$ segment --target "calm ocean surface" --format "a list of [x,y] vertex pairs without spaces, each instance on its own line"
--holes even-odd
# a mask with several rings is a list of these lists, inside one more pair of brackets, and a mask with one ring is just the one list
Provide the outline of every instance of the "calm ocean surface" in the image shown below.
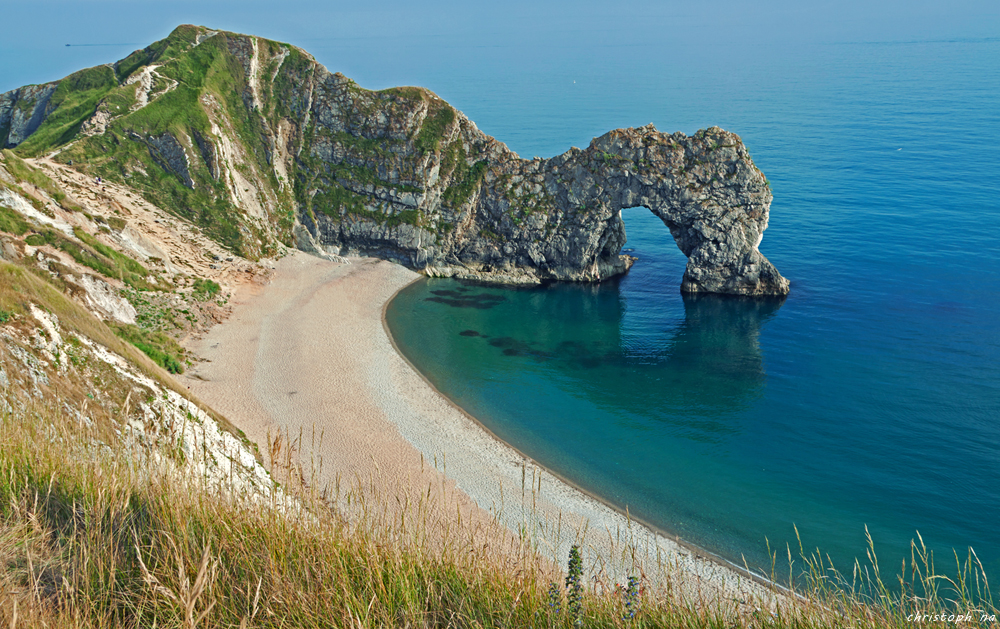
[[508,78],[494,68],[489,84],[460,66],[422,80],[523,156],[552,156],[612,128],[653,122],[665,132],[717,125],[740,134],[776,193],[761,250],[793,284],[786,301],[681,297],[678,288],[685,261],[663,224],[642,207],[623,212],[630,248],[640,260],[625,278],[597,286],[559,285],[520,290],[464,285],[452,280],[421,280],[401,293],[388,310],[388,323],[403,352],[438,388],[514,447],[620,508],[738,563],[767,567],[767,547],[796,546],[794,524],[808,550],[818,546],[848,573],[853,557],[864,557],[866,524],[884,566],[898,566],[917,530],[937,553],[939,569],[972,546],[995,579],[1000,575],[1000,40],[800,45],[791,50],[762,47],[743,57],[644,58],[644,72],[618,71],[649,51],[640,47],[604,45],[599,54],[531,66]]

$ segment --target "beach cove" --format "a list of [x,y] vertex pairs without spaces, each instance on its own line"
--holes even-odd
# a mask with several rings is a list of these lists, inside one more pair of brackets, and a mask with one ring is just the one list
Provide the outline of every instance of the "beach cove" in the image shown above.
[[514,550],[522,540],[535,546],[540,556],[562,566],[573,542],[582,545],[587,572],[621,580],[637,572],[654,575],[658,566],[672,577],[673,586],[695,600],[757,602],[771,598],[768,588],[720,561],[647,528],[556,477],[499,440],[433,388],[395,349],[383,323],[384,308],[397,292],[421,276],[398,265],[372,259],[352,259],[348,265],[296,253],[276,261],[268,284],[243,286],[233,295],[231,317],[188,346],[201,360],[182,377],[196,395],[232,421],[265,451],[271,438],[281,432],[299,440],[297,455],[304,469],[315,471],[313,484],[346,487],[353,483],[367,486],[401,504],[417,504],[432,487],[439,521],[465,524],[481,532],[482,543]]

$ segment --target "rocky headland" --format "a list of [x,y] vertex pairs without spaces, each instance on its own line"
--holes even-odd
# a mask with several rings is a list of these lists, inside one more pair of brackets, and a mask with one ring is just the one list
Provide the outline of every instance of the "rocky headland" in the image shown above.
[[738,136],[714,126],[690,136],[658,132],[653,126],[615,130],[554,158],[524,160],[430,91],[412,86],[370,92],[339,73],[331,73],[307,53],[289,44],[194,26],[180,26],[170,36],[114,64],[84,70],[55,83],[20,88],[0,96],[0,142],[27,157],[49,156],[78,170],[133,187],[153,203],[202,226],[206,233],[235,253],[251,258],[274,253],[279,242],[322,256],[367,255],[392,260],[424,273],[508,283],[536,283],[547,280],[600,281],[626,272],[634,260],[619,252],[626,239],[620,209],[645,206],[662,220],[689,261],[680,287],[684,291],[777,296],[788,292],[788,282],[759,251],[773,195]]

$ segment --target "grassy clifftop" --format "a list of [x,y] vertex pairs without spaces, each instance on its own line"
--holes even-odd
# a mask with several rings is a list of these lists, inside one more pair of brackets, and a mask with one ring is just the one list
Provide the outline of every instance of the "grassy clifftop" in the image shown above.
[[[446,197],[452,203],[464,201],[482,176],[482,167],[472,173],[476,182],[468,181],[467,147],[461,143],[444,146],[457,115],[449,105],[420,88],[399,88],[378,92],[366,91],[341,75],[331,75],[307,54],[293,45],[187,25],[176,28],[168,37],[113,64],[82,70],[51,85],[49,92],[26,91],[13,107],[35,112],[37,127],[25,122],[21,132],[15,134],[9,113],[4,133],[11,138],[28,133],[15,149],[22,158],[49,156],[89,175],[127,184],[154,203],[194,223],[233,252],[251,258],[274,254],[276,243],[293,244],[292,228],[301,211],[306,222],[315,222],[317,214],[340,221],[347,219],[388,226],[424,223],[415,207],[395,204],[393,196],[421,193],[429,154],[444,164],[441,176],[454,176],[456,189]],[[3,95],[10,100],[20,91]]]
[[261,38],[186,25],[176,28],[168,37],[113,64],[83,70],[53,84],[23,88],[0,96],[0,136],[23,158],[49,157],[82,172],[129,186],[151,202],[194,223],[234,253],[250,258],[273,255],[279,243],[321,253],[327,245],[371,250],[412,264],[409,240],[433,243],[452,235],[484,177],[489,157],[514,155],[429,91],[411,86],[372,92],[318,64],[311,56],[294,46]]
[[[45,119],[15,150],[22,157],[37,157],[57,152],[56,159],[92,176],[121,182],[142,193],[152,202],[190,220],[233,252],[251,257],[273,254],[275,242],[282,239],[279,216],[291,212],[288,195],[280,195],[280,186],[269,163],[271,149],[260,111],[256,111],[238,43],[224,33],[201,40],[209,31],[200,27],[180,26],[168,37],[114,64],[82,70],[58,82],[45,108]],[[232,193],[235,186],[251,187],[223,171],[226,156],[219,155],[217,135],[225,135],[232,148],[229,164],[251,183],[262,210],[257,216],[248,216]],[[263,75],[275,69],[260,68]],[[283,239],[288,241],[287,223]]]

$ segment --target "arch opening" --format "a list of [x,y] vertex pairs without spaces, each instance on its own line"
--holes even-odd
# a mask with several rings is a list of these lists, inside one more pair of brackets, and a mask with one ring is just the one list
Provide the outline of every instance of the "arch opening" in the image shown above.
[[655,268],[655,272],[666,280],[675,283],[683,276],[686,268],[687,258],[677,244],[676,240],[665,227],[664,222],[648,208],[643,206],[634,206],[621,209],[619,215],[622,221],[625,241],[620,251],[621,254],[631,256],[636,259],[635,263],[647,269],[651,266]]

